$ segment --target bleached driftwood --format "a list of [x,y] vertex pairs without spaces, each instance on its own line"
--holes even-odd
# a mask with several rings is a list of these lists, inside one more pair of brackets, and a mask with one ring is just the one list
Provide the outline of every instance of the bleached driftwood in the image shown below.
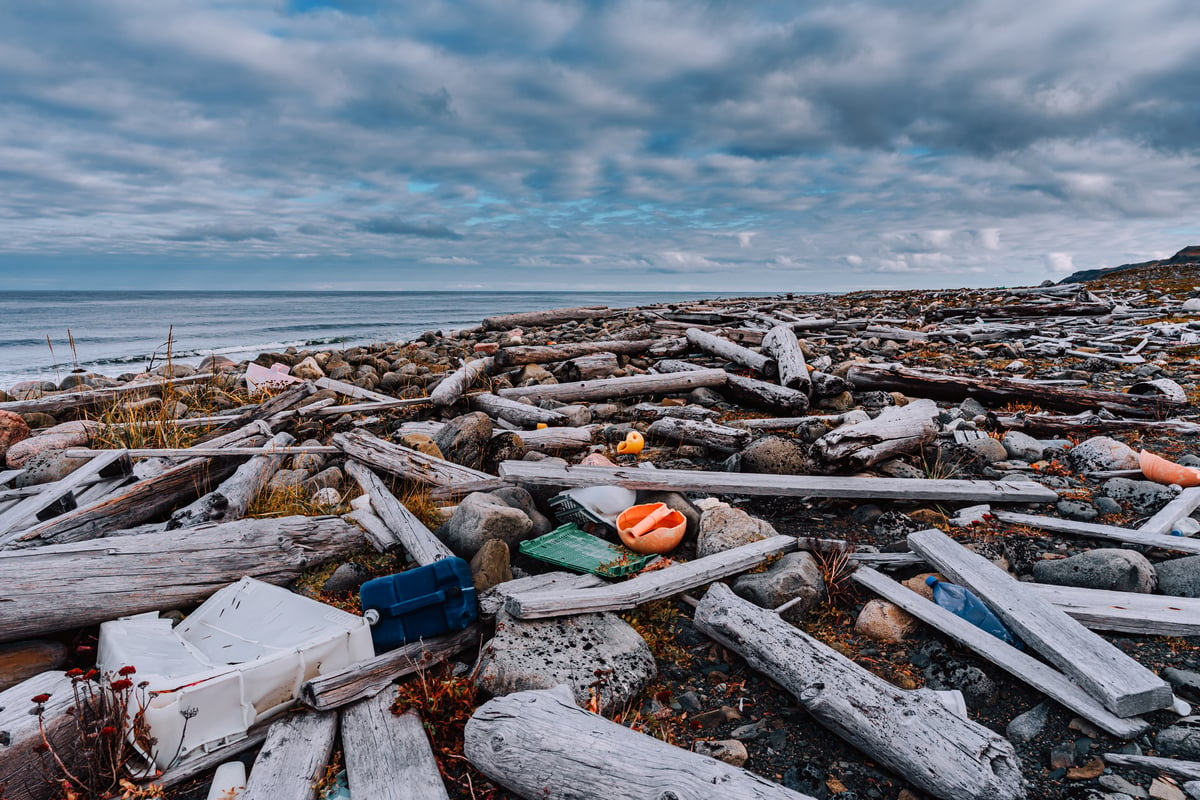
[[441,406],[449,406],[460,400],[466,391],[487,376],[493,365],[493,358],[485,357],[470,361],[464,362],[460,368],[442,380],[432,391],[429,396],[434,405]]
[[814,443],[813,452],[818,459],[831,467],[859,470],[899,455],[915,451],[933,439],[938,429],[933,419],[939,413],[935,402],[927,399],[921,399],[899,407],[887,407],[874,419],[841,426],[823,435]]
[[349,456],[374,468],[417,483],[449,488],[464,484],[494,480],[493,476],[404,446],[383,440],[365,431],[358,430],[334,434],[333,443]]
[[908,479],[724,473],[689,470],[618,468],[583,466],[562,466],[543,462],[505,461],[499,465],[500,476],[508,481],[526,485],[573,487],[604,485],[616,485],[635,490],[678,491],[703,491],[713,494],[808,496],[845,499],[883,499],[938,500],[949,502],[999,502],[1044,503],[1057,501],[1058,495],[1052,490],[1032,481],[988,481],[978,480]]
[[1128,716],[1171,707],[1173,700],[1171,689],[1163,680],[1102,638],[1088,630],[1065,613],[985,558],[966,549],[940,531],[930,529],[910,534],[907,538],[910,547],[950,579],[971,589],[1005,622],[1022,641],[1064,672],[1112,712],[1120,716]]
[[[808,394],[783,386],[756,379],[728,373],[724,384],[718,387],[722,393],[748,405],[788,414],[801,414],[808,410],[809,404]],[[697,365],[675,359],[664,359],[656,363],[655,367],[660,373],[673,374],[697,373],[703,369]]]
[[1069,434],[1079,436],[1089,436],[1111,432],[1134,431],[1144,431],[1195,435],[1200,434],[1200,423],[1172,419],[1164,420],[1144,420],[1110,419],[1088,412],[1070,416],[1058,416],[1046,414],[1021,414],[998,416],[995,423],[1006,429],[1018,430],[1036,434]]
[[583,320],[607,316],[612,312],[605,306],[589,306],[581,307],[563,308],[529,312],[523,312],[492,316],[484,319],[481,324],[485,330],[499,330],[516,327],[553,325],[568,321]]
[[472,409],[483,412],[496,419],[501,419],[518,426],[528,428],[535,428],[540,422],[551,426],[567,424],[569,420],[567,416],[558,412],[500,397],[490,393],[481,393],[471,397],[470,402]]
[[0,402],[0,410],[8,411],[18,414],[38,412],[56,416],[72,410],[97,406],[123,397],[154,393],[164,387],[204,381],[214,378],[213,373],[202,373],[185,377],[133,383],[107,388],[75,392],[64,392],[34,399]]
[[5,602],[0,602],[0,641],[10,641],[99,622],[146,611],[178,607],[201,601],[222,587],[247,575],[274,584],[287,584],[307,568],[362,546],[364,537],[356,527],[336,517],[294,516],[270,519],[247,519],[171,532],[136,535],[19,550],[0,552],[0,586],[5,586]]
[[[576,427],[559,427],[517,432],[528,450],[550,453],[571,452],[585,449],[592,445],[594,436],[601,427],[600,425],[587,425]],[[495,435],[501,435],[505,432],[499,431]]]
[[237,800],[315,800],[318,783],[331,756],[337,729],[338,718],[336,713],[291,714],[273,723],[250,773],[245,787],[237,796]]
[[1127,719],[1116,716],[1060,672],[1019,650],[897,582],[868,567],[860,567],[852,576],[854,580],[993,663],[1114,735],[1127,740],[1148,731],[1149,724],[1137,717]]
[[554,373],[561,381],[576,382],[611,377],[621,368],[618,358],[615,354],[607,352],[601,352],[574,358],[562,363]]
[[1089,523],[1060,518],[1005,511],[992,511],[991,515],[1000,521],[1013,524],[1023,525],[1053,532],[1114,541],[1188,553],[1200,554],[1200,540],[1184,537],[1147,533],[1140,530],[1130,529],[1096,523]]
[[1161,773],[1192,781],[1200,780],[1200,762],[1169,758],[1142,756],[1117,753],[1107,753],[1102,757],[1106,763],[1111,765],[1128,767],[1152,774]]
[[1192,598],[1033,583],[1025,583],[1028,587],[1089,629],[1162,636],[1200,636],[1200,598]]
[[[122,450],[110,450],[93,458],[87,463],[58,481],[31,487],[31,495],[0,513],[0,545],[11,539],[6,534],[36,523],[40,519],[47,518],[42,514],[58,506],[64,500],[76,501],[75,491],[85,485],[105,478],[127,475],[130,469],[129,457]],[[72,502],[67,507],[72,507],[76,504]]]
[[751,443],[753,436],[749,431],[718,424],[709,420],[698,421],[669,417],[665,417],[652,423],[647,430],[647,434],[652,438],[674,444],[683,443],[698,445],[726,453],[740,450]]
[[480,617],[486,621],[491,621],[503,607],[508,597],[514,594],[546,590],[574,590],[605,585],[604,581],[597,576],[589,573],[579,574],[559,571],[517,578],[501,583],[482,593],[478,599]]
[[797,538],[788,536],[775,536],[701,558],[645,573],[620,583],[587,588],[537,590],[511,594],[505,599],[505,611],[519,619],[534,619],[564,615],[629,609],[649,601],[670,596],[749,569],[762,563],[773,556],[797,550]]
[[490,778],[525,798],[604,798],[608,800],[712,800],[814,800],[742,769],[674,746],[577,707],[565,685],[554,689],[522,691],[494,699],[479,707],[466,724],[464,752],[470,763]]
[[350,796],[382,800],[446,800],[448,796],[424,728],[418,715],[412,711],[397,715],[390,712],[394,693],[384,692],[374,697],[360,701],[342,711],[342,737]]
[[635,355],[645,352],[659,343],[659,339],[640,339],[636,340],[616,340],[570,343],[538,346],[511,346],[500,349],[495,356],[496,365],[503,368],[531,364],[539,364],[565,361],[585,356],[603,353],[609,353],[617,355]]
[[[280,453],[258,455],[239,466],[236,471],[213,491],[199,498],[191,504],[174,512],[167,524],[168,530],[195,526],[209,522],[222,522],[234,520],[244,516],[252,501],[267,484],[271,477],[281,466],[287,455]],[[264,449],[276,451],[293,443],[295,438],[285,431],[275,435]]]
[[4,787],[4,797],[8,800],[45,800],[50,796],[40,755],[33,748],[42,742],[32,697],[44,694],[50,695],[50,699],[42,706],[47,736],[56,746],[67,747],[75,726],[66,711],[73,706],[72,682],[63,672],[53,671],[38,674],[19,683],[0,693],[0,787]]
[[1185,489],[1165,506],[1142,524],[1137,530],[1141,533],[1146,534],[1167,536],[1177,522],[1193,513],[1200,505],[1200,487],[1190,487]]
[[771,329],[763,339],[762,349],[776,361],[780,385],[810,394],[811,390],[811,380],[804,356],[794,331],[789,324],[781,324]]
[[386,652],[338,671],[324,674],[310,680],[301,686],[300,699],[305,705],[321,711],[339,708],[355,701],[377,695],[399,678],[423,670],[480,643],[479,627],[472,626],[466,629],[427,640],[411,643]]
[[422,522],[397,499],[373,471],[364,465],[348,460],[345,466],[345,472],[356,480],[370,499],[371,506],[409,556],[419,564],[426,565],[454,555],[449,548],[434,536]]
[[708,590],[695,612],[695,627],[745,658],[750,665],[787,689],[816,720],[878,762],[886,765],[922,790],[945,800],[1014,800],[1025,797],[1020,764],[1012,745],[999,735],[948,710],[931,690],[902,690],[881,679],[777,616],[738,597],[726,586],[718,582]]
[[727,373],[720,369],[700,369],[682,374],[648,374],[577,382],[503,389],[498,392],[499,396],[511,399],[526,397],[537,399],[552,399],[564,402],[585,401],[598,401],[632,396],[686,392],[699,387],[721,386],[726,381]]
[[708,332],[694,327],[686,330],[685,335],[688,341],[698,349],[740,366],[753,370],[767,377],[774,377],[777,373],[776,364],[771,358]]

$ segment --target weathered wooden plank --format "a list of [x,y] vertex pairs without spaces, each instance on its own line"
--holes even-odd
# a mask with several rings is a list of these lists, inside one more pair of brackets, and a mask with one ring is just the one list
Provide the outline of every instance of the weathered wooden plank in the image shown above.
[[996,422],[1003,428],[1042,434],[1069,434],[1078,435],[1097,434],[1115,431],[1143,431],[1177,433],[1191,435],[1200,434],[1200,423],[1177,420],[1144,420],[1106,419],[1088,411],[1074,416],[1058,416],[1046,414],[1019,414],[996,417]]
[[1200,487],[1189,487],[1184,490],[1158,512],[1152,516],[1137,529],[1141,533],[1152,535],[1169,535],[1175,523],[1193,513],[1200,505]]
[[814,800],[810,796],[797,793],[743,769],[674,746],[576,707],[569,690],[561,685],[552,690],[522,691],[491,700],[476,710],[466,725],[464,753],[472,764],[491,779],[526,798],[604,798],[608,800],[705,800],[718,797],[722,800]]
[[797,539],[789,536],[775,536],[688,562],[641,574],[624,582],[591,588],[558,590],[539,590],[510,594],[505,601],[505,611],[520,619],[533,619],[574,614],[628,609],[649,601],[669,596],[754,567],[771,557],[797,549]]
[[431,401],[437,406],[449,406],[461,399],[467,390],[484,380],[492,368],[494,360],[490,357],[484,357],[464,362],[458,369],[439,382],[429,396]]
[[238,795],[238,800],[315,800],[318,781],[330,759],[337,731],[338,715],[332,712],[318,713],[291,714],[273,723],[269,728],[265,742],[257,757],[245,787]]
[[1004,642],[895,581],[868,567],[860,567],[852,576],[854,580],[884,598],[1038,690],[1116,736],[1127,739],[1142,735],[1149,727],[1148,723],[1137,717],[1126,719],[1116,716],[1060,672]]
[[480,393],[470,398],[470,404],[473,409],[483,412],[494,418],[501,419],[521,427],[534,428],[540,423],[548,425],[566,425],[569,421],[567,416],[558,412],[500,397],[491,393]]
[[172,532],[148,534],[0,552],[0,586],[4,586],[5,602],[0,602],[0,641],[10,641],[104,621],[125,615],[166,608],[175,608],[201,601],[224,586],[246,575],[279,585],[291,582],[305,569],[362,546],[364,540],[358,528],[336,517],[292,517],[265,519],[248,519]]
[[[127,474],[129,468],[128,457],[122,450],[110,450],[98,455],[59,481],[29,488],[38,490],[34,496],[28,497],[0,514],[0,543],[7,541],[4,534],[35,523],[41,513],[85,484],[94,482],[102,477],[110,477],[115,474]],[[118,462],[123,462],[114,469],[108,469]]]
[[615,398],[653,394],[670,394],[689,391],[695,388],[724,385],[728,374],[722,369],[703,369],[679,374],[648,374],[577,382],[502,389],[497,394],[502,397],[513,399],[524,397],[559,400],[564,402],[605,400]]
[[1028,587],[1090,629],[1122,632],[1143,635],[1176,636],[1200,636],[1200,598],[1189,598],[1155,594],[1147,594],[1031,583],[1025,583]]
[[202,373],[185,377],[126,384],[114,387],[77,392],[64,392],[35,399],[0,402],[0,409],[19,414],[39,412],[56,416],[70,410],[93,407],[129,395],[159,391],[164,387],[204,381],[214,378],[213,373]]
[[416,398],[390,399],[386,401],[357,403],[355,404],[323,406],[304,413],[305,415],[326,416],[337,416],[354,413],[371,413],[384,410],[420,405],[429,405],[433,401],[428,397],[418,397]]
[[768,377],[774,377],[777,373],[777,366],[773,359],[706,331],[693,327],[685,331],[686,338],[695,347],[717,357],[757,372]]
[[345,472],[356,480],[370,498],[371,505],[377,515],[396,536],[411,559],[423,566],[444,558],[454,557],[452,551],[444,544],[410,511],[395,497],[384,483],[374,472],[364,465],[348,460],[345,465]]
[[[242,447],[233,446],[229,447],[200,446],[189,448],[138,448],[120,451],[133,458],[176,458],[242,456],[277,456],[281,457],[300,454],[340,454],[342,450],[333,446],[308,445],[302,446],[290,446],[274,443],[268,443],[262,446]],[[116,452],[110,449],[69,448],[64,452],[67,458],[86,458]],[[294,441],[290,436],[289,440]]]
[[480,643],[481,633],[476,625],[463,630],[426,640],[415,642],[381,654],[338,671],[324,674],[310,680],[301,686],[300,701],[310,707],[321,711],[339,708],[359,700],[377,695],[399,678],[426,669]]
[[350,796],[382,800],[448,800],[448,796],[424,728],[418,715],[412,711],[398,715],[390,712],[395,693],[383,692],[375,697],[360,701],[342,711],[342,737]]
[[1057,501],[1057,493],[1037,483],[1025,481],[998,481],[895,479],[890,478],[722,473],[687,470],[616,468],[584,466],[563,466],[539,462],[505,461],[499,465],[500,476],[508,481],[527,485],[574,487],[604,485],[616,485],[635,490],[704,491],[714,494],[805,496],[847,499],[888,499],[941,500],[949,502],[1006,502],[1043,503]]
[[983,557],[966,549],[940,531],[931,528],[907,536],[910,549],[920,554],[950,579],[969,588],[982,598],[1022,641],[1059,668],[1111,711],[1120,716],[1128,716],[1171,707],[1173,699],[1170,687],[1154,674]]
[[495,480],[491,475],[381,439],[365,431],[357,430],[344,433],[334,433],[333,443],[351,457],[374,468],[417,483],[450,488],[460,484]]
[[1060,518],[1003,511],[991,511],[991,515],[1001,522],[1027,526],[1054,532],[1140,545],[1168,550],[1200,554],[1200,540],[1184,537],[1146,533],[1139,530],[1129,529],[1095,523],[1088,523]]
[[51,698],[42,706],[47,736],[59,747],[68,747],[75,727],[66,711],[74,705],[71,679],[62,672],[51,671],[38,674],[19,683],[0,693],[0,787],[4,787],[4,797],[8,800],[46,800],[50,796],[41,759],[34,747],[43,741],[31,697],[47,693]]
[[923,791],[946,800],[1014,800],[1025,797],[1020,763],[1011,744],[999,735],[948,710],[930,690],[902,690],[876,676],[769,611],[735,596],[730,588],[718,582],[709,589],[695,611],[695,627],[745,658],[750,665],[784,687],[818,722],[872,758],[892,769]]
[[683,443],[698,445],[726,453],[740,450],[750,444],[754,436],[747,430],[725,426],[708,420],[693,420],[671,417],[665,417],[652,423],[647,430],[647,434],[652,438],[674,444]]
[[1103,759],[1108,765],[1129,767],[1152,774],[1159,773],[1165,774],[1191,781],[1200,780],[1200,762],[1170,758],[1133,755],[1109,752],[1104,754]]

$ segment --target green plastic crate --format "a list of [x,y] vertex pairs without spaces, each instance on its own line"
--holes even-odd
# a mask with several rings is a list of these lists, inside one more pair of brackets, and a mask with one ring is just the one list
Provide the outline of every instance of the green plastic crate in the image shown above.
[[519,552],[548,563],[576,571],[589,573],[608,578],[617,578],[639,571],[658,556],[651,554],[643,555],[584,532],[575,523],[568,523],[536,539],[520,542]]

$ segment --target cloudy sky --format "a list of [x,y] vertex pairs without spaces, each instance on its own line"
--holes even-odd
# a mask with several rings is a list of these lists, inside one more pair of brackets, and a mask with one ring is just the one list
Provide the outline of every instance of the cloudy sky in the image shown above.
[[1190,0],[969,0],[790,2],[615,2],[307,0],[62,0],[0,3],[0,288],[680,289],[763,291],[1030,284],[1086,268],[1146,260],[1200,242],[1200,4]]

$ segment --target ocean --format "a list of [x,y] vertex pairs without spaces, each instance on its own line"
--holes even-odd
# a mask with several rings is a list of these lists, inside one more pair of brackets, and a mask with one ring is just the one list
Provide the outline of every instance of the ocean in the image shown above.
[[477,325],[484,317],[504,313],[586,305],[629,307],[717,296],[712,293],[658,292],[244,292],[113,291],[109,292],[17,292],[0,293],[0,389],[26,379],[60,380],[76,368],[112,376],[144,370],[151,363],[162,364],[170,337],[174,360],[194,364],[208,354],[224,355],[236,361],[292,346],[302,349],[340,348],[368,343],[407,341],[428,330],[452,330]]

